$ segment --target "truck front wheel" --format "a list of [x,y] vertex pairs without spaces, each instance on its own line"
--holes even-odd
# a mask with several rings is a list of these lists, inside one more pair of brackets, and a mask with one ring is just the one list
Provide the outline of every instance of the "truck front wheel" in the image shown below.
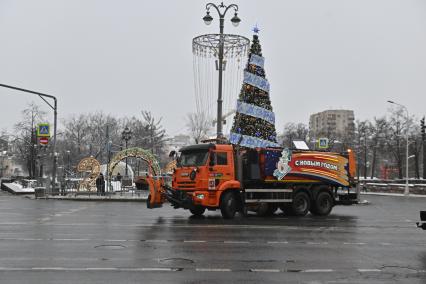
[[330,193],[324,191],[319,193],[318,194],[310,211],[314,215],[324,216],[328,215],[331,211],[333,206],[333,199]]
[[223,218],[226,219],[230,219],[234,218],[235,215],[237,210],[237,202],[234,193],[231,191],[226,191],[222,196],[220,206],[221,213]]
[[305,216],[308,212],[310,208],[310,200],[308,194],[300,191],[295,194],[293,198],[292,206],[291,207],[292,215],[299,216]]

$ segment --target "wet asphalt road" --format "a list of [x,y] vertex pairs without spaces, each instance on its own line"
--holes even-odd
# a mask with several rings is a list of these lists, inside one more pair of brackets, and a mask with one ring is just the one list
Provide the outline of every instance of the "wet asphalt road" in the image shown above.
[[426,198],[415,198],[372,196],[362,196],[372,204],[333,208],[332,214],[324,219],[309,215],[303,218],[286,217],[279,212],[272,218],[248,217],[239,216],[233,220],[223,220],[218,212],[207,212],[205,218],[192,218],[188,211],[174,210],[168,205],[160,209],[148,210],[142,202],[87,202],[44,200],[33,200],[0,192],[0,283],[335,283],[426,283],[426,232],[415,227],[419,210],[426,209]]

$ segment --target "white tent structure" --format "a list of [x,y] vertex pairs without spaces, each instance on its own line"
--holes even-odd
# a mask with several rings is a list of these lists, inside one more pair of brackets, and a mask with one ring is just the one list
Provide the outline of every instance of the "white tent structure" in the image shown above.
[[[120,161],[114,169],[112,175],[114,178],[119,172],[121,176],[124,177],[126,172],[126,163],[121,161]],[[127,165],[127,170],[128,176],[132,181],[134,178],[134,172],[130,165]],[[101,172],[105,177],[107,174],[107,166],[108,165],[104,164],[102,165],[101,166]]]

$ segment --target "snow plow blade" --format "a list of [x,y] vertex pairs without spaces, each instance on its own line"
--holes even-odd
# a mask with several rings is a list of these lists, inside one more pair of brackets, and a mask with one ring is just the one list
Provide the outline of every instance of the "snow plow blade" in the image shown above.
[[156,208],[160,208],[164,202],[165,201],[164,186],[164,182],[162,178],[160,177],[150,177],[146,179],[148,180],[150,194],[148,195],[147,204],[147,208],[151,209]]

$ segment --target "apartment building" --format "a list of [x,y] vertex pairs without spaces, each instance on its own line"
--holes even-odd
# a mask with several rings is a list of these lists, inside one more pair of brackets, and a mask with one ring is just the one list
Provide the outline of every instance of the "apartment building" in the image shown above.
[[338,139],[344,137],[353,136],[355,128],[354,119],[354,112],[351,110],[326,110],[321,112],[317,113],[311,115],[309,121],[309,135],[311,140],[317,139],[321,137],[324,137],[332,139]]

